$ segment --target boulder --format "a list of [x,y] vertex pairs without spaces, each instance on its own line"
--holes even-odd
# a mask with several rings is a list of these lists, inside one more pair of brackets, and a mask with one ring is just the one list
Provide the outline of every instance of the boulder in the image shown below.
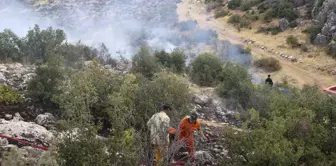
[[20,118],[19,114],[16,114],[13,119],[9,121],[2,119],[0,119],[0,133],[2,133],[12,137],[16,137],[20,139],[25,139],[30,141],[34,141],[39,140],[46,143],[51,143],[54,137],[54,135],[45,128],[44,127],[39,125],[32,122],[25,122]]
[[316,37],[314,41],[315,44],[318,45],[324,46],[328,45],[329,42],[328,37],[320,33],[316,36]]
[[5,118],[4,116],[5,120],[10,120],[14,117],[10,114],[5,114]]
[[194,103],[199,105],[203,106],[209,103],[209,97],[205,95],[196,95],[198,94],[194,95],[192,100],[193,100]]
[[55,122],[55,117],[50,113],[44,113],[46,114],[41,114],[36,117],[35,122],[36,123],[42,126],[45,126],[49,124],[54,124]]
[[286,19],[281,19],[279,22],[279,26],[282,31],[285,31],[289,26],[289,21]]

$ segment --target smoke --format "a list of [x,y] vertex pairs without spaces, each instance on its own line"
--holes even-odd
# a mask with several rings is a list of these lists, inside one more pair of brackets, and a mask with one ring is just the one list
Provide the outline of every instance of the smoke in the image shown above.
[[65,31],[70,42],[76,42],[80,40],[83,43],[94,46],[104,43],[109,49],[113,56],[118,57],[118,53],[122,53],[125,58],[131,58],[136,52],[140,46],[145,45],[155,49],[162,49],[169,52],[178,47],[187,50],[186,52],[189,57],[188,62],[195,56],[192,55],[203,53],[208,51],[214,52],[224,61],[228,60],[242,64],[247,66],[251,66],[251,55],[242,53],[242,47],[238,45],[233,45],[228,41],[222,41],[218,40],[216,31],[199,28],[197,22],[192,20],[179,22],[176,10],[180,0],[54,0],[54,2],[48,5],[32,6],[30,1],[36,0],[0,0],[0,32],[4,29],[10,29],[20,36],[25,36],[28,30],[37,24],[43,29],[51,26]]

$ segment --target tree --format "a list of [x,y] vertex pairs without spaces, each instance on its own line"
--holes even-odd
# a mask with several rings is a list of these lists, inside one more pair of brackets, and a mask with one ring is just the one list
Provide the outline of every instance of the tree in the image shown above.
[[37,59],[41,59],[46,62],[47,54],[48,53],[49,53],[59,46],[65,41],[66,37],[66,35],[63,30],[59,30],[59,29],[55,30],[50,27],[45,30],[41,31],[39,26],[35,25],[33,29],[28,31],[28,32],[25,39],[25,47],[26,52],[25,53],[30,57],[33,62]]
[[57,95],[61,93],[59,86],[61,82],[65,80],[65,76],[66,70],[64,66],[63,65],[63,60],[61,56],[55,55],[51,55],[47,57],[47,61],[46,64],[42,64],[37,67],[36,72],[36,76],[34,76],[32,80],[31,79],[28,85],[28,96],[32,98],[34,101],[42,103],[46,105],[54,107],[55,103],[51,100],[53,96],[53,95]]
[[218,93],[221,97],[228,98],[232,98],[238,101],[238,103],[242,105],[244,107],[247,105],[251,95],[253,88],[250,75],[246,69],[238,64],[230,63],[232,62],[227,62],[224,66],[219,76],[219,78],[220,82],[217,88]]
[[219,58],[211,54],[207,53],[204,54],[200,55],[197,58],[191,62],[190,67],[191,65],[191,70],[190,75],[192,80],[196,83],[202,86],[215,86],[218,80],[218,77],[222,70],[222,66],[223,64]]
[[139,51],[132,59],[132,67],[131,71],[134,73],[140,73],[147,77],[148,78],[152,77],[159,69],[158,65],[154,56],[151,55],[148,49],[149,48],[141,47]]
[[9,29],[5,29],[4,31],[0,33],[0,60],[6,60],[4,61],[10,60],[19,61],[23,54],[22,51],[23,43],[21,39],[14,33],[10,30]]
[[178,49],[174,49],[174,50],[171,54],[171,60],[173,71],[179,74],[182,74],[185,70],[185,65],[187,57],[182,50]]

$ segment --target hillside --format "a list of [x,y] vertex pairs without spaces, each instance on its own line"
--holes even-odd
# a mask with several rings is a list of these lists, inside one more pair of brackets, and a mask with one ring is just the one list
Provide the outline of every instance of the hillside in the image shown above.
[[[0,166],[151,166],[156,159],[158,149],[161,153],[163,166],[184,162],[187,166],[191,162],[198,166],[213,166],[270,165],[274,166],[293,165],[303,166],[310,165],[334,166],[336,162],[336,96],[321,91],[318,85],[303,85],[316,77],[321,79],[320,85],[327,84],[331,77],[306,70],[292,57],[277,60],[256,61],[258,55],[266,57],[270,48],[239,36],[254,30],[238,30],[226,22],[227,18],[215,19],[207,19],[212,13],[204,13],[204,4],[199,1],[195,4],[187,1],[164,0],[130,1],[118,0],[114,1],[102,0],[96,1],[64,0],[46,1],[26,0],[12,1],[0,1],[0,15],[9,16],[2,19],[5,24],[0,24],[0,86]],[[274,85],[264,84],[262,69],[274,70]],[[297,86],[293,86],[294,81],[278,81],[278,77],[287,71],[299,79]],[[296,46],[295,39],[291,37],[288,43]],[[27,23],[17,27],[16,22],[23,22]],[[126,55],[118,49],[125,48]],[[188,20],[189,15],[197,20]],[[174,136],[171,128],[177,129]],[[250,48],[241,45],[249,43]],[[54,26],[46,27],[51,22]],[[139,25],[134,28],[128,25]],[[289,30],[277,35],[286,34]],[[114,12],[119,15],[109,15]],[[178,139],[181,135],[185,139]]]
[[[280,71],[271,72],[272,76],[277,82],[281,82],[285,79],[294,85],[302,87],[305,84],[317,84],[322,87],[327,87],[336,84],[335,72],[336,68],[336,62],[332,55],[327,54],[328,47],[318,46],[314,43],[310,43],[310,35],[302,32],[313,25],[312,20],[306,18],[307,4],[297,8],[302,14],[295,20],[296,24],[293,28],[288,27],[283,31],[281,31],[279,25],[281,18],[274,18],[269,22],[263,21],[263,14],[258,14],[256,7],[259,3],[245,11],[239,10],[239,7],[235,10],[228,9],[226,1],[210,1],[205,4],[201,1],[186,0],[179,4],[178,11],[181,21],[191,19],[196,20],[200,27],[216,30],[220,39],[229,41],[233,43],[244,45],[246,48],[250,48],[255,61],[261,58],[272,57],[280,61],[282,68]],[[243,18],[248,20],[248,27],[243,27],[238,29],[235,25],[228,23],[230,17],[236,14],[244,16]],[[298,39],[301,46],[295,48],[287,44],[286,39],[291,35]],[[226,16],[216,18],[216,12],[227,11]],[[257,69],[262,75],[266,75],[270,72],[263,70]],[[257,20],[251,20],[246,15],[250,15],[252,17],[256,17]],[[266,29],[269,27],[268,33],[259,30]],[[272,29],[277,30],[276,34],[271,34]],[[217,4],[213,10],[210,10],[213,4]],[[330,36],[330,46],[334,42]],[[252,11],[256,13],[253,15],[247,13]],[[322,7],[321,12],[326,9]],[[326,21],[326,26],[330,24]],[[329,4],[326,0],[325,5]]]

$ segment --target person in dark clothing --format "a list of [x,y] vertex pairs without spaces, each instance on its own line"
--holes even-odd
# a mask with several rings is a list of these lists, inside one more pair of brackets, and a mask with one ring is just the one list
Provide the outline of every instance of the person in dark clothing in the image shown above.
[[271,75],[268,75],[268,77],[265,81],[265,84],[270,84],[268,85],[273,86],[273,82],[271,78],[270,79]]

